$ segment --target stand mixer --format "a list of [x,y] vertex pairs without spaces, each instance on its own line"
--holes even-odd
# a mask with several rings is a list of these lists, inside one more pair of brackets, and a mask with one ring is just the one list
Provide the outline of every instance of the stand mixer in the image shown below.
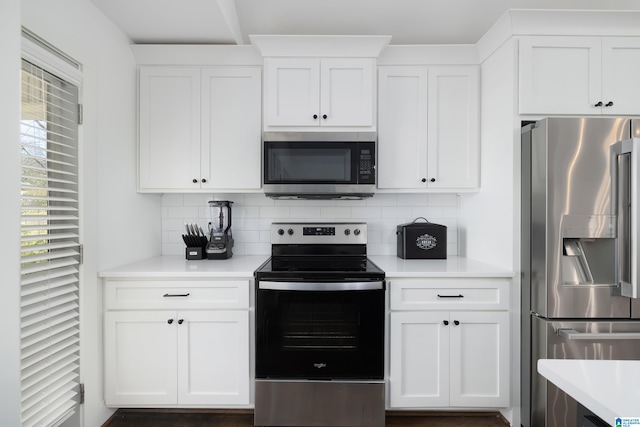
[[211,222],[209,222],[209,242],[205,249],[207,259],[225,259],[230,258],[233,254],[232,250],[234,243],[231,230],[231,207],[232,201],[210,201],[209,205],[211,212]]

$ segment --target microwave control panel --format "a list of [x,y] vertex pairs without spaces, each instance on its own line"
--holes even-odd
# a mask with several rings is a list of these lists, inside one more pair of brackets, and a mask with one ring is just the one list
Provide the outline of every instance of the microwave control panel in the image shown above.
[[375,166],[375,153],[373,147],[373,143],[371,143],[371,148],[360,147],[359,152],[358,183],[375,183],[375,175],[374,170]]

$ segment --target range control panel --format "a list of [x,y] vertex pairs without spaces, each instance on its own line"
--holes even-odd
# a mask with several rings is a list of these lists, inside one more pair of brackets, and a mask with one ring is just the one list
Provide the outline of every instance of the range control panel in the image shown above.
[[367,244],[367,223],[352,223],[272,223],[271,230],[271,244],[277,244]]

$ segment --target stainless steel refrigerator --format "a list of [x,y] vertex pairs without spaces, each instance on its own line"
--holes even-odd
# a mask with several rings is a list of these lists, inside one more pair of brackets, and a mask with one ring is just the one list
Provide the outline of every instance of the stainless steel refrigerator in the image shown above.
[[576,425],[576,402],[537,373],[537,359],[640,359],[640,301],[638,297],[639,225],[638,200],[640,173],[637,169],[640,147],[640,125],[640,119],[616,118],[547,118],[522,127],[522,346],[521,351],[522,425],[526,427],[563,427]]

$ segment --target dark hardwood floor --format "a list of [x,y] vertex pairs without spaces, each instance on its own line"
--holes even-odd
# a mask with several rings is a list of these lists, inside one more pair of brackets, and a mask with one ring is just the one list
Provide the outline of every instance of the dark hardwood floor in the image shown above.
[[[186,412],[138,410],[118,410],[114,415],[103,427],[249,427],[253,427],[253,414],[247,411],[215,412],[208,411],[192,412]],[[465,414],[457,413],[394,413],[387,414],[386,427],[504,427],[509,425],[499,413],[469,413]]]

